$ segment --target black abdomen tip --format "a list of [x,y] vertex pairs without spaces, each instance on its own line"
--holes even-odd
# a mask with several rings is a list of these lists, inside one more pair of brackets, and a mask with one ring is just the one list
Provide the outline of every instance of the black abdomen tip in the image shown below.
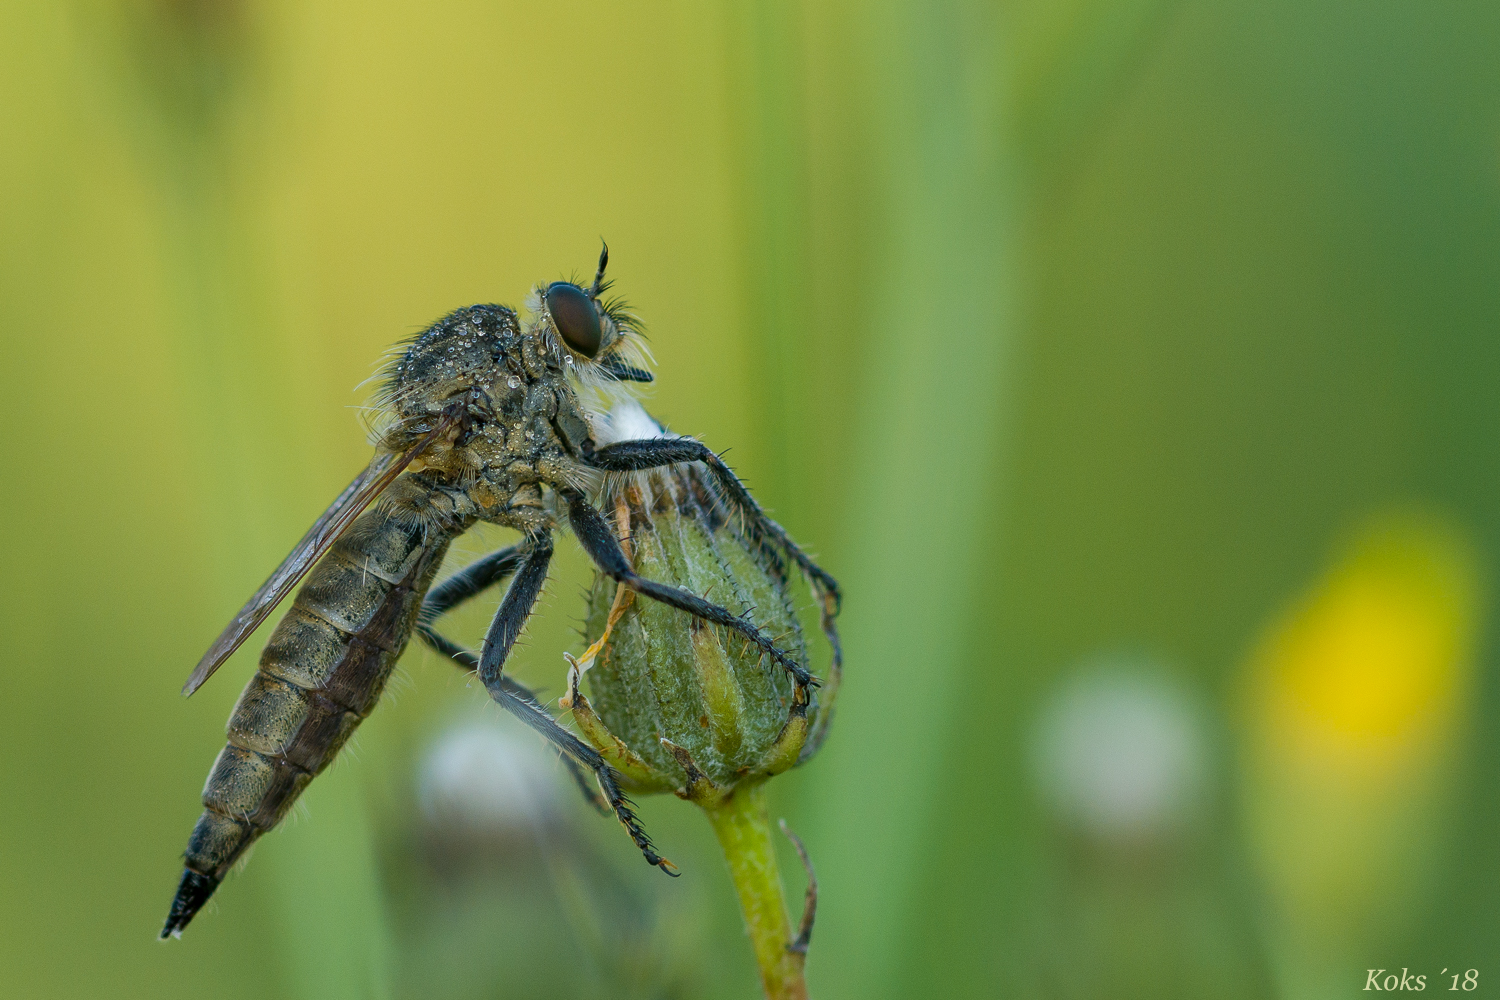
[[190,869],[185,869],[166,921],[159,938],[180,937],[182,931],[217,889],[220,880],[211,876],[201,874]]

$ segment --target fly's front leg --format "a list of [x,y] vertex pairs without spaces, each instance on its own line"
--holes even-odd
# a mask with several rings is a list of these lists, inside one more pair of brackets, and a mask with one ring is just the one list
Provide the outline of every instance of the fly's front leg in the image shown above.
[[689,462],[701,462],[709,468],[729,501],[737,508],[753,530],[766,534],[782,547],[812,581],[829,606],[829,615],[837,615],[842,600],[837,581],[802,552],[782,527],[767,515],[737,477],[714,452],[701,442],[688,438],[651,438],[613,443],[596,449],[590,459],[595,468],[610,471],[642,471]]
[[790,673],[800,688],[805,689],[818,683],[805,667],[781,649],[755,624],[723,607],[709,602],[686,590],[649,580],[635,574],[603,516],[594,508],[582,494],[570,488],[560,488],[559,493],[568,502],[570,522],[580,543],[602,572],[633,590],[702,619],[738,631]]
[[701,442],[685,438],[651,438],[619,442],[598,448],[591,456],[593,466],[607,471],[639,471],[670,466],[683,462],[701,462],[712,472],[726,500],[738,510],[751,531],[768,536],[784,550],[810,580],[820,605],[820,626],[832,649],[830,681],[837,685],[841,675],[842,655],[841,643],[834,620],[842,606],[838,582],[802,551],[779,524],[768,516],[738,478],[717,455]]
[[[550,535],[543,535],[479,561],[435,587],[424,606],[419,632],[427,644],[465,669],[476,671],[492,698],[535,731],[562,750],[577,781],[591,800],[597,801],[578,772],[572,768],[575,761],[594,772],[606,802],[649,863],[675,876],[675,870],[657,853],[620,788],[618,775],[597,751],[562,726],[545,710],[530,690],[503,673],[503,665],[543,589],[553,548]],[[431,623],[439,614],[512,573],[516,574],[487,633],[483,649],[478,657],[435,631]]]

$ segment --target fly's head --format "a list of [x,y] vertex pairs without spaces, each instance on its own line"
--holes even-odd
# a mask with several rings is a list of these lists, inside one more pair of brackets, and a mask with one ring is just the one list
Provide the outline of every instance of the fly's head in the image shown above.
[[525,302],[530,316],[525,329],[542,344],[549,357],[556,357],[571,380],[587,389],[598,389],[608,394],[622,383],[653,381],[645,366],[649,361],[638,323],[621,300],[604,298],[611,285],[603,278],[608,260],[607,245],[601,251],[596,274],[590,285],[565,280],[537,286]]

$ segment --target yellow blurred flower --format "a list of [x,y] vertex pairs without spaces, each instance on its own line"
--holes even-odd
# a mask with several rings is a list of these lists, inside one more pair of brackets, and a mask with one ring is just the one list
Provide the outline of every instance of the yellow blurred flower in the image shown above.
[[1419,915],[1435,860],[1441,856],[1454,746],[1463,731],[1465,696],[1471,682],[1480,588],[1471,545],[1457,528],[1434,518],[1399,513],[1374,519],[1359,529],[1310,590],[1270,623],[1247,664],[1242,763],[1246,828],[1270,903],[1270,938],[1289,989],[1315,996],[1319,981],[1332,987],[1364,959],[1371,942]]
[[1371,778],[1429,755],[1452,728],[1461,690],[1468,681],[1476,613],[1476,582],[1468,547],[1454,532],[1432,522],[1387,519],[1366,527],[1320,582],[1269,630],[1253,663],[1260,725],[1288,753],[1308,766],[1368,771]]

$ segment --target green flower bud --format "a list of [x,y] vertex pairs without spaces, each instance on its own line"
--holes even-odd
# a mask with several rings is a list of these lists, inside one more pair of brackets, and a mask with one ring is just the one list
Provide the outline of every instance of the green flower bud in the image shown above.
[[[817,885],[807,854],[787,827],[808,874],[800,928],[792,930],[772,840],[764,781],[810,758],[827,732],[841,675],[840,645],[834,622],[840,600],[837,582],[802,553],[780,527],[765,517],[731,473],[711,455],[686,446],[667,446],[670,454],[699,454],[703,460],[608,479],[599,499],[637,576],[682,588],[749,621],[796,665],[791,671],[741,634],[637,594],[606,576],[595,577],[584,629],[591,646],[573,663],[562,707],[571,709],[575,724],[636,794],[669,791],[702,807],[725,854],[769,1000],[806,1000],[804,967],[816,911]],[[827,674],[809,686],[808,648],[798,617],[790,577],[799,572],[807,577],[833,657]],[[658,425],[635,403],[626,401],[593,427],[597,444],[667,437]],[[592,702],[579,690],[586,677]]]
[[[791,676],[742,635],[641,596],[601,575],[592,587],[585,629],[590,651],[574,663],[564,707],[571,707],[578,727],[638,793],[669,791],[705,805],[725,800],[738,786],[758,783],[795,766],[815,751],[826,728],[838,676],[835,669],[821,688],[799,690]],[[727,503],[705,467],[693,464],[613,479],[606,487],[601,507],[614,517],[618,535],[639,576],[679,586],[747,618],[805,667],[808,651],[790,587],[788,562],[773,544]],[[586,676],[590,698],[581,695],[578,682]]]

